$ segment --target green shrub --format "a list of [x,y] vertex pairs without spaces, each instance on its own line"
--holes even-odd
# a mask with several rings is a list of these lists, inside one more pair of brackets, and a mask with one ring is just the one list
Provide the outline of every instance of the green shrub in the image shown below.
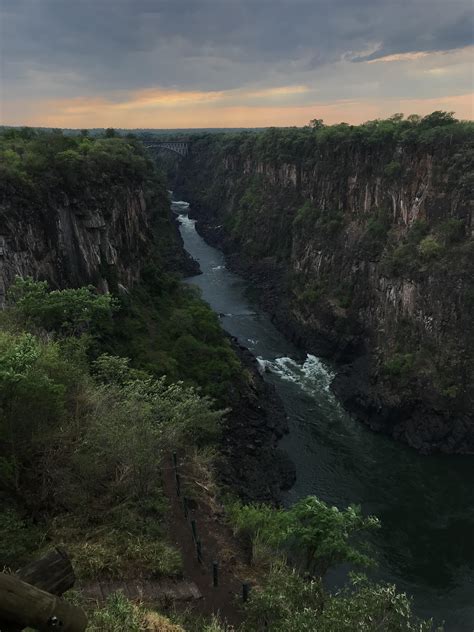
[[391,179],[395,179],[401,175],[402,169],[401,164],[397,161],[392,161],[384,167],[384,174],[387,178]]
[[89,619],[88,632],[142,632],[146,629],[145,618],[145,610],[127,599],[122,592],[116,592],[109,596],[104,607],[94,610]]
[[409,228],[406,238],[407,243],[414,245],[418,245],[423,238],[428,234],[429,230],[429,226],[425,219],[418,219],[413,222]]
[[99,295],[92,286],[75,289],[54,290],[50,291],[46,281],[34,281],[31,277],[23,278],[17,277],[15,281],[10,287],[8,297],[16,316],[25,327],[34,326],[57,332],[63,335],[80,335],[92,329],[97,330],[103,329],[109,325],[112,312],[117,308],[117,302],[109,295]]
[[5,567],[10,567],[14,570],[18,569],[28,561],[32,554],[39,545],[41,533],[38,528],[29,523],[25,520],[13,509],[2,509],[0,512],[0,572]]
[[430,261],[436,259],[440,257],[443,251],[442,245],[438,242],[434,236],[429,235],[422,239],[418,247],[418,251],[424,261]]
[[[398,593],[395,586],[383,583],[379,584],[372,583],[361,577],[353,577],[351,586],[332,595],[325,594],[320,582],[304,578],[292,569],[278,563],[271,570],[262,587],[257,587],[251,591],[249,601],[245,606],[245,620],[242,629],[247,632],[263,629],[279,632],[297,631],[302,632],[377,632],[383,630],[394,632],[434,632],[434,627],[431,621],[420,621],[412,612],[410,599],[404,593]],[[442,632],[441,628],[436,628],[437,632]]]
[[321,215],[320,211],[318,211],[310,201],[306,201],[298,210],[294,218],[293,222],[293,226],[299,229],[304,230],[308,228],[314,227],[318,221]]
[[356,506],[350,506],[344,511],[328,505],[314,496],[309,496],[300,500],[287,510],[275,509],[265,505],[244,505],[237,503],[231,506],[229,514],[237,532],[252,540],[268,546],[271,550],[290,553],[293,559],[299,559],[307,572],[321,576],[325,574],[329,568],[343,562],[349,562],[360,565],[369,565],[373,562],[363,551],[365,543],[358,540],[358,536],[379,527],[379,521],[373,516],[363,517],[360,508]]
[[406,377],[411,374],[413,368],[415,357],[413,353],[396,353],[384,363],[384,370],[388,375],[400,377]]
[[436,233],[443,245],[447,246],[462,241],[465,236],[465,224],[464,220],[452,218],[440,224],[436,228]]

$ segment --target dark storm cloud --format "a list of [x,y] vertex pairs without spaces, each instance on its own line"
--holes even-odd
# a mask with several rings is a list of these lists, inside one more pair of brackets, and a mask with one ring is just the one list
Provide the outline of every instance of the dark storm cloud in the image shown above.
[[48,77],[64,79],[64,93],[75,88],[89,91],[144,88],[151,85],[174,86],[184,89],[222,90],[262,81],[269,72],[268,79],[275,83],[292,73],[304,72],[344,57],[360,61],[403,52],[443,50],[463,47],[472,41],[471,3],[465,0],[173,0],[3,0],[1,17],[4,82],[20,85],[35,75],[40,90],[41,77],[47,91]]

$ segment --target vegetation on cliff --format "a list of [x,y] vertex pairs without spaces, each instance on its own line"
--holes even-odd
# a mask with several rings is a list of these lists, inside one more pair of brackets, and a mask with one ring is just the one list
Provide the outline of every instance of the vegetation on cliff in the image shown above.
[[[326,126],[318,120],[305,128],[270,129],[255,133],[200,135],[193,141],[187,161],[178,174],[178,186],[197,209],[211,231],[215,225],[217,238],[229,253],[240,253],[239,264],[267,287],[266,302],[279,321],[310,349],[348,363],[364,355],[365,389],[355,394],[351,386],[340,391],[353,393],[345,404],[375,426],[406,440],[422,451],[442,450],[458,452],[474,452],[472,416],[474,360],[472,305],[474,252],[472,232],[471,192],[474,181],[474,123],[456,120],[451,113],[435,112],[425,117],[400,115],[355,126],[344,124]],[[378,421],[371,413],[384,410]],[[358,364],[357,389],[362,386]]]

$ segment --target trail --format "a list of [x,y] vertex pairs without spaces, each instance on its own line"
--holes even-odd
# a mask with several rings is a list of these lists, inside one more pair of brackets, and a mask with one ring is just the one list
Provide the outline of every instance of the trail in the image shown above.
[[[200,499],[189,504],[188,517],[185,515],[182,495],[187,483],[186,466],[179,465],[182,494],[178,497],[174,466],[169,458],[170,466],[164,466],[163,479],[164,492],[170,503],[169,526],[172,542],[182,554],[184,580],[194,582],[202,597],[193,601],[189,606],[197,613],[208,616],[215,614],[232,624],[240,624],[243,619],[241,611],[242,596],[242,583],[254,575],[253,571],[245,562],[245,553],[236,542],[230,528],[224,523],[222,514],[205,499]],[[198,562],[196,548],[191,526],[191,519],[196,521],[197,536],[201,543],[202,555],[202,563]],[[218,561],[218,587],[213,586],[213,561]]]

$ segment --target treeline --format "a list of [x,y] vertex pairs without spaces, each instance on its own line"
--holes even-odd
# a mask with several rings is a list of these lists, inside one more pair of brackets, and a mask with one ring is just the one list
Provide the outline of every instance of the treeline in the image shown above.
[[327,125],[321,120],[314,120],[306,127],[272,128],[256,132],[226,132],[218,135],[210,134],[198,134],[191,139],[195,150],[203,149],[211,142],[214,149],[225,154],[232,154],[276,164],[297,162],[304,166],[309,166],[318,158],[317,149],[331,146],[341,152],[349,145],[370,149],[380,145],[390,149],[396,144],[407,147],[420,146],[431,149],[447,144],[458,144],[474,140],[474,123],[470,121],[460,121],[450,112],[436,111],[426,116],[412,115],[406,117],[402,114],[396,114],[387,119],[378,119],[359,125],[350,125],[346,123]]
[[157,177],[157,172],[141,144],[131,139],[121,139],[112,137],[92,139],[86,134],[76,137],[66,136],[59,130],[48,133],[29,129],[7,130],[0,136],[0,196],[15,196],[16,199],[36,203],[61,197],[65,194],[86,199],[93,194],[101,197],[115,195],[125,186],[129,187],[140,186]]

